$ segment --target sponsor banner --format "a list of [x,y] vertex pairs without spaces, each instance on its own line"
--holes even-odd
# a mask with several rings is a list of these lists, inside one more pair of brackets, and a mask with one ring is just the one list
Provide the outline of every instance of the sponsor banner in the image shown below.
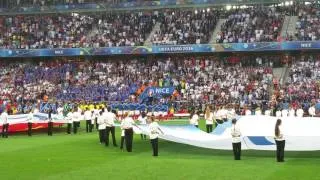
[[143,100],[147,98],[148,97],[160,98],[164,96],[171,96],[173,93],[175,89],[174,87],[166,87],[162,88],[158,87],[148,87],[148,89],[147,87],[139,97],[140,100]]
[[212,44],[204,44],[182,45],[173,45],[151,46],[123,47],[90,48],[79,48],[45,49],[32,49],[28,50],[22,49],[0,49],[0,57],[36,57],[59,56],[85,56],[108,55],[136,55],[159,54],[182,53],[203,53],[226,52],[250,52],[273,51],[282,51],[305,50],[320,50],[320,41],[307,41],[305,42],[272,42],[250,43],[234,43]]

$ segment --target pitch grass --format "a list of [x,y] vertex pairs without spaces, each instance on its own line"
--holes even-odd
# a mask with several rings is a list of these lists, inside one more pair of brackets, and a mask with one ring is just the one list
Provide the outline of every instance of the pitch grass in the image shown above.
[[[0,180],[28,179],[32,180],[43,179],[55,180],[110,179],[135,179],[139,180],[144,179],[152,180],[157,179],[165,180],[170,179],[184,180],[195,179],[204,180],[208,179],[247,180],[251,179],[255,180],[260,179],[292,179],[290,180],[302,179],[306,180],[313,179],[320,179],[319,169],[320,165],[320,152],[287,152],[285,158],[286,162],[281,164],[275,162],[275,157],[274,152],[262,151],[243,151],[242,161],[233,161],[232,151],[225,151],[206,149],[164,141],[159,142],[160,157],[151,157],[151,146],[148,140],[141,140],[139,135],[135,135],[132,153],[123,152],[118,148],[112,147],[106,147],[98,143],[98,136],[96,132],[88,134],[84,132],[84,124],[82,124],[80,133],[76,135],[67,135],[64,128],[56,128],[53,136],[49,137],[43,132],[37,132],[33,137],[28,137],[24,134],[15,135],[11,136],[7,139],[0,139]],[[120,132],[117,128],[117,143],[120,144]],[[202,121],[200,127],[204,130],[204,125]]]

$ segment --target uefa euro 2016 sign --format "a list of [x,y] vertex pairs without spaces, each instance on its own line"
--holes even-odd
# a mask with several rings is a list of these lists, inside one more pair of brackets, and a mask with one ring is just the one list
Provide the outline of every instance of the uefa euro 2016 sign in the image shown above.
[[111,47],[91,48],[81,48],[49,49],[32,49],[28,50],[24,49],[0,49],[0,57],[36,57],[59,56],[93,56],[114,55],[118,55],[137,54],[141,55],[154,54],[186,53],[203,53],[226,52],[251,52],[274,51],[286,51],[309,50],[320,50],[320,41],[304,41],[302,42],[271,42],[249,43],[233,43],[211,44],[203,44],[181,45],[172,45],[150,46]]

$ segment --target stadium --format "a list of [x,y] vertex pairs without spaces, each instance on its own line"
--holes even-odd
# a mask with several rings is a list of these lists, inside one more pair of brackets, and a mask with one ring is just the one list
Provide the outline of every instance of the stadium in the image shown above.
[[0,179],[6,180],[17,179],[205,179],[320,179],[316,174],[320,161],[320,118],[320,5],[318,1],[248,0],[75,0],[0,0],[0,161]]

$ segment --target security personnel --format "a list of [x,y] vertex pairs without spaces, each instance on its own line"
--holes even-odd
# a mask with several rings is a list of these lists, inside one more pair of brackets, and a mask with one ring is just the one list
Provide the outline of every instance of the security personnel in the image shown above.
[[8,128],[9,130],[8,115],[7,110],[4,110],[4,113],[3,111],[1,115],[2,125],[2,138],[8,138]]
[[121,128],[125,130],[125,141],[127,152],[132,152],[132,148],[133,134],[133,127],[135,124],[135,123],[132,118],[127,111],[125,114],[125,117],[121,124]]
[[111,108],[109,107],[108,107],[106,112],[103,114],[106,126],[106,138],[105,145],[108,146],[109,146],[109,138],[110,132],[111,132],[113,144],[114,147],[117,147],[115,136],[115,123],[114,121],[116,120],[116,116],[115,114],[111,112]]
[[151,122],[149,126],[150,135],[150,139],[152,147],[153,152],[153,156],[158,156],[158,138],[160,133],[163,134],[164,134],[162,130],[160,128],[158,123],[156,121],[155,123],[155,118],[153,115],[151,118]]
[[71,134],[71,130],[73,121],[73,113],[71,109],[67,114],[66,118],[67,122],[67,134]]
[[97,120],[99,135],[100,144],[105,143],[105,141],[106,127],[105,122],[103,114],[104,113],[104,109],[102,109],[99,113],[98,117],[97,115]]
[[53,111],[50,105],[48,112],[48,136],[52,136],[53,132],[53,124],[52,113]]
[[91,122],[91,110],[90,112],[89,108],[86,108],[85,112],[84,113],[84,119],[86,122],[86,131],[87,133],[90,132]]
[[32,136],[32,130],[33,118],[34,118],[32,110],[31,110],[28,115],[28,133],[27,131],[28,135],[28,136]]
[[278,119],[275,126],[275,138],[276,146],[277,152],[276,150],[277,158],[277,162],[284,162],[284,153],[285,143],[285,139],[283,134],[282,125],[281,127],[282,122],[281,119]]
[[235,161],[236,160],[240,160],[241,158],[241,133],[239,128],[236,124],[236,119],[233,119],[232,122],[231,132],[232,140],[232,144],[234,156]]

